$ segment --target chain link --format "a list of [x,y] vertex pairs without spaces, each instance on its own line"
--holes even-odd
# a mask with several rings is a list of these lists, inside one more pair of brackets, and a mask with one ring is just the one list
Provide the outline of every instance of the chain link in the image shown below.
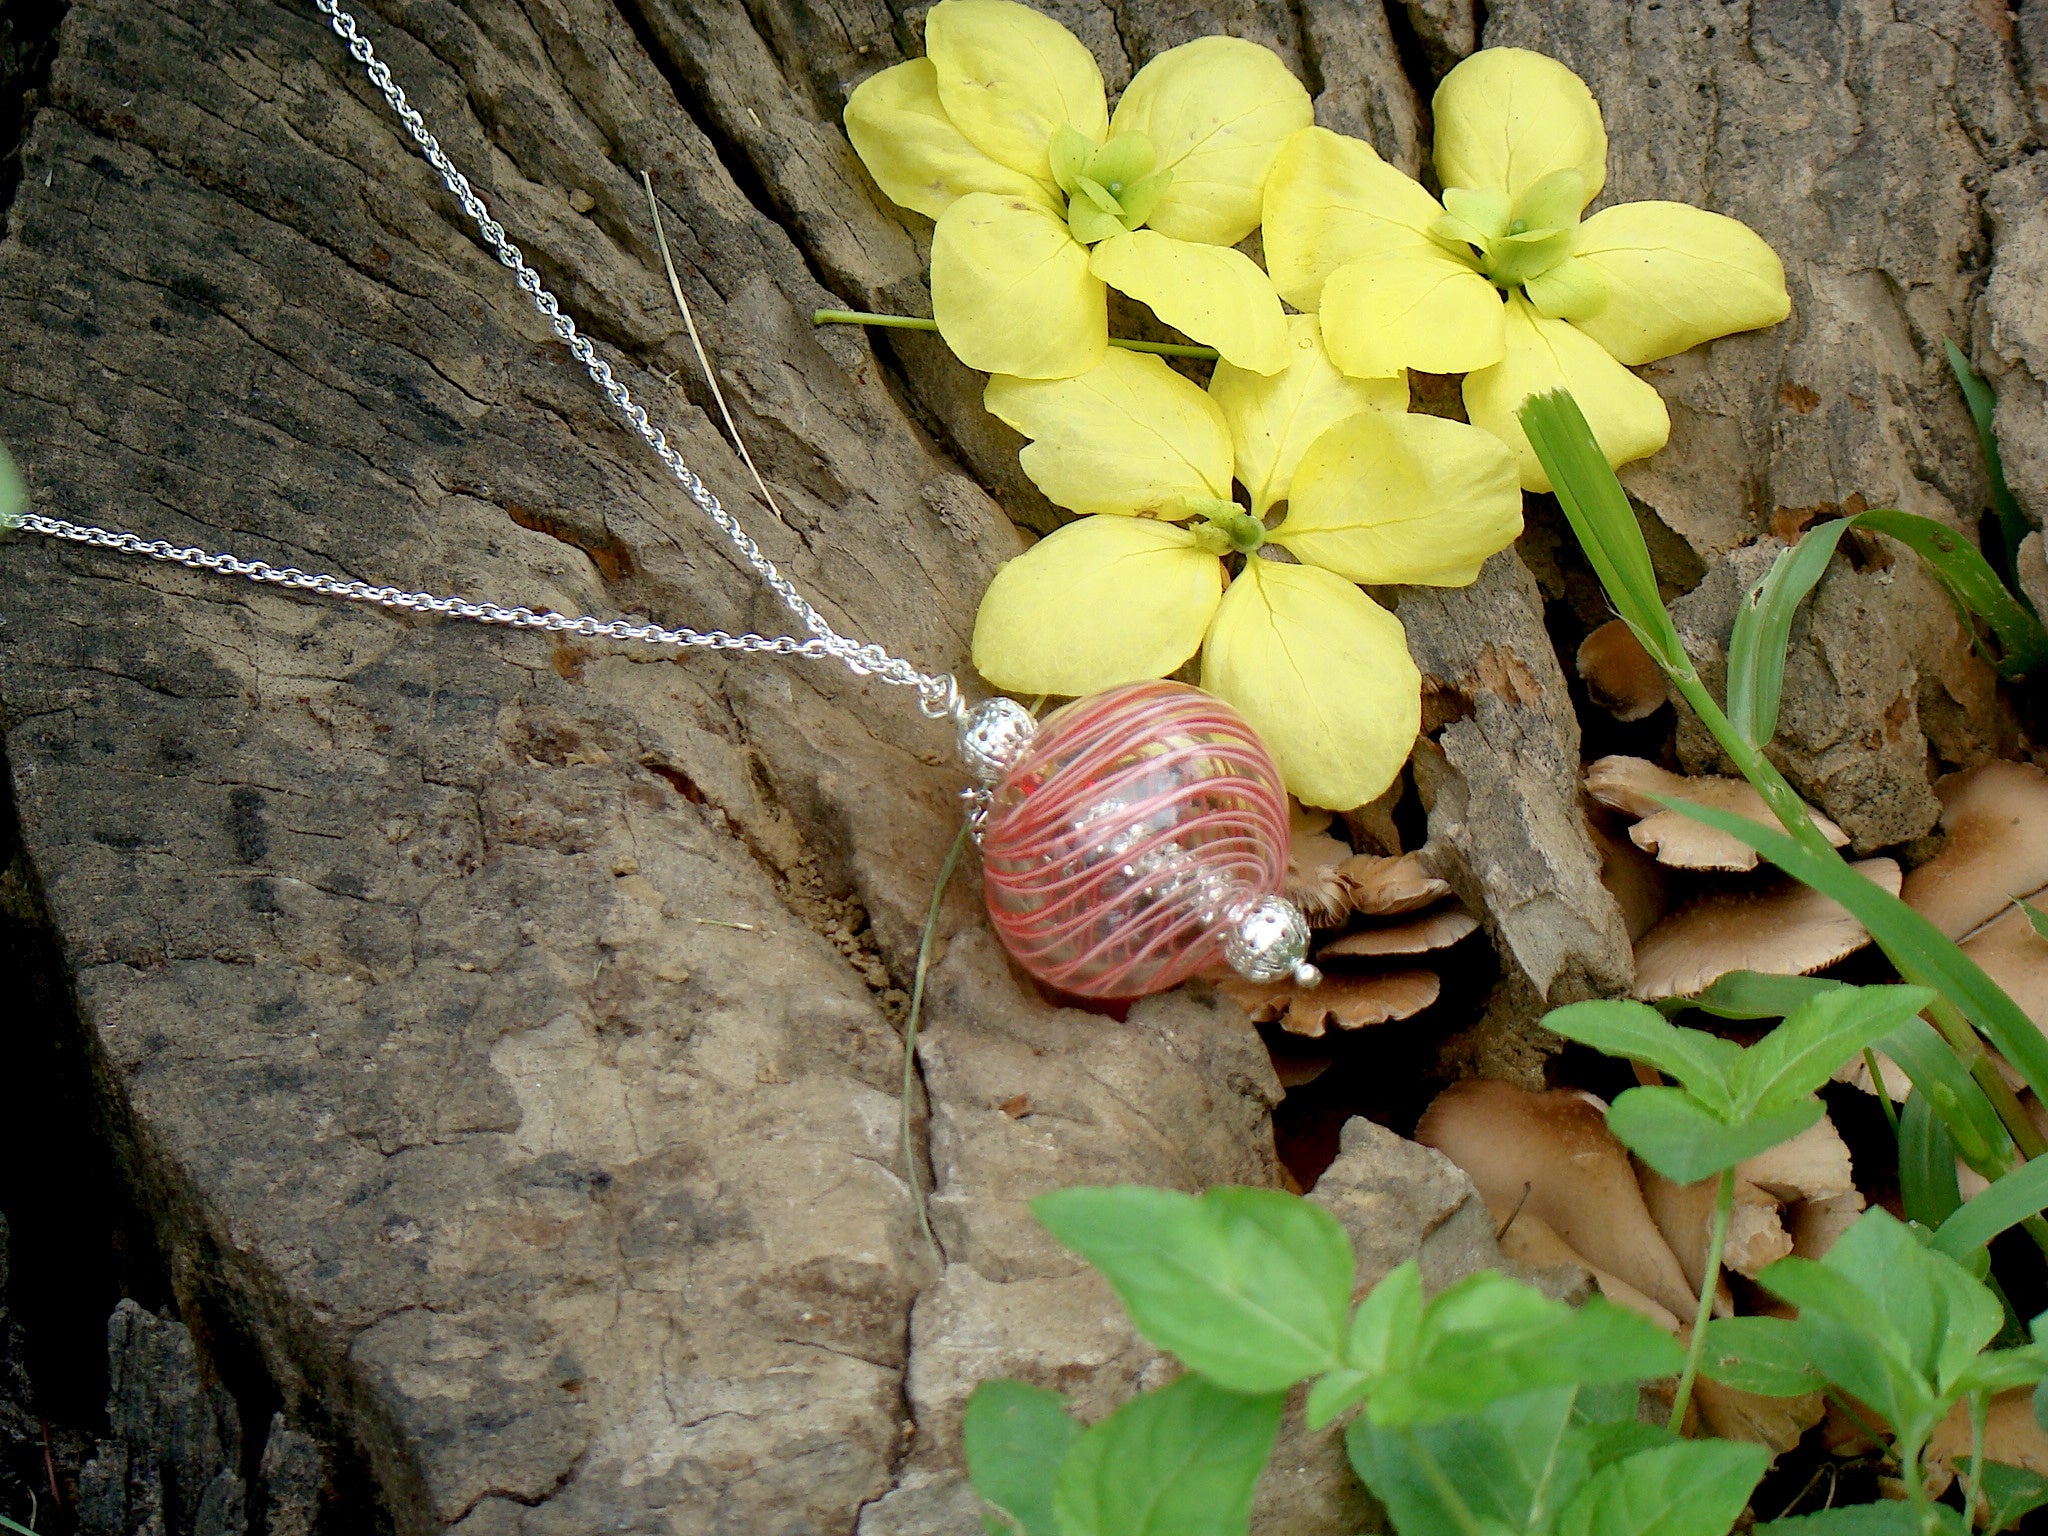
[[793,585],[681,457],[574,323],[437,140],[339,0],[312,0],[331,26],[505,267],[612,406],[808,631],[810,639],[696,630],[564,615],[385,587],[253,561],[34,514],[0,519],[0,524],[86,545],[399,611],[433,614],[485,623],[668,646],[838,660],[856,675],[916,689],[922,711],[932,718],[961,718],[966,705],[953,675],[923,673],[880,646],[841,635]]

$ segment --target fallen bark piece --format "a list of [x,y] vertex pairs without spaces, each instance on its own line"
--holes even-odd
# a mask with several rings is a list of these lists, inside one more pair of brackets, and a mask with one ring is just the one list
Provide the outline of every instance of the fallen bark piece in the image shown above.
[[[1850,913],[1823,895],[1789,881],[1758,891],[1714,892],[1689,903],[1655,925],[1636,946],[1636,998],[1647,1000],[1695,994],[1729,971],[1747,969],[1778,975],[1811,974],[1869,944],[1870,935]],[[1852,867],[1893,895],[1901,889],[1899,865],[1887,857],[1856,862]]]
[[[1672,773],[1644,759],[1617,755],[1599,759],[1585,771],[1586,791],[1599,803],[1639,819],[1629,830],[1630,840],[1668,866],[1690,869],[1746,872],[1757,867],[1760,856],[1735,837],[1661,805],[1657,798],[1686,800],[1774,826],[1776,822],[1758,791],[1745,780],[1707,775],[1688,776]],[[1833,821],[1808,807],[1816,825],[1836,848],[1846,845],[1848,837]]]
[[2014,898],[2026,898],[2048,886],[2048,774],[2028,763],[1993,761],[1948,776],[1935,786],[1946,840],[1940,852],[1906,876],[1901,898],[1952,938],[1961,938],[2000,916]]
[[1628,1153],[1606,1128],[1604,1105],[1593,1096],[1566,1089],[1533,1092],[1498,1082],[1474,1079],[1453,1084],[1435,1099],[1418,1124],[1416,1140],[1439,1149],[1469,1175],[1499,1222],[1537,1216],[1593,1267],[1614,1274],[1678,1316],[1690,1316],[1697,1300],[1683,1269],[1646,1208]]
[[1576,654],[1576,667],[1593,703],[1625,723],[1644,719],[1668,702],[1668,686],[1663,673],[1625,621],[1617,618],[1594,629],[1580,645]]

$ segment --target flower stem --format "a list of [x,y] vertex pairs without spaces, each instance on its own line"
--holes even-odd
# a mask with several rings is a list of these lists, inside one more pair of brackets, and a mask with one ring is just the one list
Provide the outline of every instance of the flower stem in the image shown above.
[[[813,314],[814,325],[846,324],[927,331],[936,331],[939,327],[934,319],[839,309],[816,309]],[[1220,356],[1215,348],[1190,344],[1166,343],[1111,337],[1108,344],[1127,350],[1169,357],[1214,361]]]
[[1719,1283],[1723,1256],[1732,1214],[1736,1181],[1736,1170],[1732,1166],[1721,1173],[1697,1312],[1684,1366],[1674,1398],[1668,1427],[1675,1433],[1681,1432],[1705,1345],[1705,1335]]

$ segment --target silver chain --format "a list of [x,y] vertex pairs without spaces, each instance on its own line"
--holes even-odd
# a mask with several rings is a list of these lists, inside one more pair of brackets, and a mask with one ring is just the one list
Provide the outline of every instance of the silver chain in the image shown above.
[[483,238],[601,392],[776,595],[810,631],[810,639],[707,631],[577,617],[385,587],[200,550],[32,513],[4,519],[7,526],[86,545],[399,611],[425,613],[486,623],[665,646],[838,660],[854,674],[916,689],[923,713],[932,718],[960,718],[966,706],[953,675],[923,673],[878,645],[862,643],[838,633],[782,573],[670,444],[572,321],[441,146],[339,0],[312,0],[474,223]]

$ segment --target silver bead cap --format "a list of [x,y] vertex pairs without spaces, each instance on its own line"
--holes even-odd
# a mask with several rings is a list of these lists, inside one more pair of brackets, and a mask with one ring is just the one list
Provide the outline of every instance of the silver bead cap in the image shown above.
[[1292,903],[1278,896],[1265,896],[1247,906],[1224,936],[1223,951],[1226,962],[1246,979],[1261,983],[1274,982],[1290,976],[1300,985],[1313,986],[1321,979],[1319,970],[1307,963],[1310,928],[1304,916]]
[[981,784],[993,786],[1026,754],[1038,725],[1024,705],[1006,697],[994,697],[968,710],[961,721],[958,739],[960,753],[971,775]]

